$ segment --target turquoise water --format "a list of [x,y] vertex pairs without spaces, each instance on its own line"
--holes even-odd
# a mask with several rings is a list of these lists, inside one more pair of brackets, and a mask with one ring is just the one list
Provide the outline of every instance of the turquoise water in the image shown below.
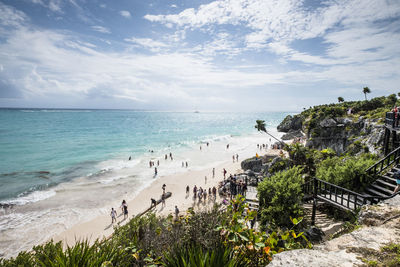
[[[150,112],[123,110],[65,110],[43,109],[0,109],[0,256],[15,256],[19,251],[30,249],[35,245],[43,242],[78,224],[100,216],[107,216],[111,207],[118,207],[122,199],[132,200],[140,191],[149,186],[156,179],[162,179],[166,176],[193,171],[211,169],[232,160],[232,155],[240,154],[240,160],[258,153],[257,144],[275,142],[263,133],[258,133],[254,126],[257,119],[265,119],[268,130],[277,135],[276,126],[288,113],[202,113]],[[154,177],[154,168],[149,168],[149,160],[159,162],[158,175]],[[173,153],[174,160],[165,160],[163,155]],[[188,162],[189,168],[182,168],[181,162]]]
[[113,159],[127,159],[130,155],[133,159],[139,159],[152,150],[156,153],[188,147],[208,140],[212,141],[227,135],[240,136],[255,132],[254,125],[256,119],[265,119],[268,127],[275,127],[288,113],[189,113],[167,112],[148,112],[124,110],[64,110],[42,109],[0,109],[0,202],[24,196],[38,190],[43,190],[71,180],[98,172],[98,163]]

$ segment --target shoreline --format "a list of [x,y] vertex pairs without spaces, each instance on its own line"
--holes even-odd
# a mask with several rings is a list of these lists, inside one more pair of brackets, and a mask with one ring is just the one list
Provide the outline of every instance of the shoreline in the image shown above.
[[[192,199],[194,185],[207,189],[214,186],[218,186],[219,182],[223,180],[223,176],[222,171],[224,167],[227,171],[227,176],[243,171],[240,165],[241,161],[247,159],[247,156],[238,162],[233,162],[227,161],[215,166],[215,177],[212,179],[212,169],[194,170],[189,170],[186,172],[162,176],[155,180],[147,187],[142,190],[132,199],[127,199],[128,209],[128,219],[123,219],[120,207],[113,207],[117,212],[117,223],[111,224],[111,206],[108,212],[102,215],[83,223],[79,223],[64,231],[50,238],[56,242],[62,241],[64,246],[72,246],[78,241],[86,239],[93,243],[96,239],[101,239],[106,238],[112,235],[114,231],[114,226],[123,225],[138,214],[149,208],[151,203],[151,198],[160,199],[162,192],[162,185],[166,183],[166,192],[170,192],[173,194],[166,201],[165,207],[159,204],[151,210],[158,216],[166,216],[170,214],[174,214],[176,204],[182,216],[189,208],[193,207],[195,211],[201,211],[210,208],[214,202],[202,203],[200,204]],[[265,150],[261,151],[254,147],[254,156],[257,152],[260,156],[267,154],[279,155],[279,150]],[[186,185],[190,186],[189,196],[186,195]],[[215,202],[220,202],[221,200],[218,194]],[[204,180],[206,175],[207,181]]]

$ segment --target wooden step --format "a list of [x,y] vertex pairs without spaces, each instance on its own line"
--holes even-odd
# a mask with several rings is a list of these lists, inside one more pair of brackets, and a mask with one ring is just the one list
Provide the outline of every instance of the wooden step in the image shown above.
[[[396,171],[400,171],[400,167],[398,166],[394,167],[393,167],[391,171],[392,172],[394,173]],[[393,172],[393,170],[394,170],[394,171]]]
[[380,177],[388,182],[395,184],[396,184],[396,179],[390,176],[384,175],[383,175]]
[[393,191],[396,185],[395,183],[389,183],[384,180],[380,178],[379,179],[375,181],[375,183],[380,185],[385,186],[392,189]]
[[384,192],[383,193],[388,195],[389,197],[393,192],[393,190],[388,189],[384,187],[380,186],[376,184],[371,184],[373,185],[369,186],[378,191]]
[[375,197],[375,196],[382,197],[387,197],[387,195],[380,192],[376,191],[370,187],[367,187],[365,191]]

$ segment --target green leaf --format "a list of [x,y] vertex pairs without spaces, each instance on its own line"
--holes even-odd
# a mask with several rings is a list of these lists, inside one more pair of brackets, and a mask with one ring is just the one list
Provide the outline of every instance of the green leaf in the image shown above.
[[255,242],[255,246],[258,248],[262,248],[265,247],[265,244],[261,242],[257,242],[256,244]]

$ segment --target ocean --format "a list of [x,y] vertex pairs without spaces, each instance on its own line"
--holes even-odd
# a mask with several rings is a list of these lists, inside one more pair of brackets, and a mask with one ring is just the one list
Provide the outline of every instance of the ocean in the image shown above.
[[[108,211],[111,203],[120,203],[122,198],[130,199],[153,181],[163,176],[194,169],[210,168],[229,159],[233,152],[240,154],[245,148],[258,142],[262,143],[269,138],[263,133],[259,133],[254,127],[256,119],[265,120],[268,131],[276,134],[276,127],[288,113],[278,112],[261,113],[161,112],[122,110],[19,109],[0,109],[0,256],[10,256],[23,249],[29,249],[34,245],[45,241],[77,223],[89,220]],[[207,142],[214,151],[206,157],[199,156],[199,146],[206,147]],[[149,160],[156,162],[160,160],[159,175],[155,178],[153,169],[149,168]],[[172,153],[174,160],[165,160],[164,155]],[[182,162],[188,162],[189,168],[182,168]],[[228,152],[224,148],[228,143],[232,149]]]

